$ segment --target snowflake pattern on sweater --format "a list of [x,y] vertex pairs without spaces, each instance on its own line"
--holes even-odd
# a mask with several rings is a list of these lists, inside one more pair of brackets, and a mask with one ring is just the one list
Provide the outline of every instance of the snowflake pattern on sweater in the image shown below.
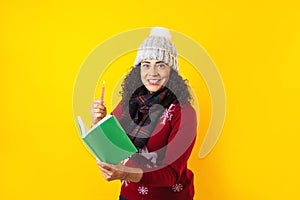
[[162,118],[163,118],[162,122],[159,124],[165,125],[167,119],[169,121],[172,119],[174,110],[175,110],[175,104],[171,104],[168,109],[166,109],[161,117]]
[[147,187],[143,186],[139,186],[138,189],[139,194],[145,195],[148,194],[149,191]]
[[172,186],[173,193],[174,192],[181,192],[183,189],[183,185],[180,183],[178,183]]

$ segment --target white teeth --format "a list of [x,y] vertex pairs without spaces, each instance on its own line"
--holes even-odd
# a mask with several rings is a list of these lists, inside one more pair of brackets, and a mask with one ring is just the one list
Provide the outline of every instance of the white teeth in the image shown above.
[[153,80],[151,79],[147,81],[149,81],[149,82],[154,84],[158,82],[160,80]]

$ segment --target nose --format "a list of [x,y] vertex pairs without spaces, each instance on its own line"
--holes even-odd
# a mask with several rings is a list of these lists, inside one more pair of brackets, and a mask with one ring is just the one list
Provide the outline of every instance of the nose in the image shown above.
[[153,76],[157,76],[158,74],[156,66],[151,66],[148,72],[148,75]]

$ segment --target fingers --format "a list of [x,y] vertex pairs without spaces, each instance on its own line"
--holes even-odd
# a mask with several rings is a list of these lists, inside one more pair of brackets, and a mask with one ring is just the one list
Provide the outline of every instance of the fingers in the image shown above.
[[107,113],[105,103],[106,102],[96,99],[91,106],[91,112],[93,120],[93,124],[95,124],[106,116]]
[[95,100],[92,106],[92,108],[95,114],[97,114],[102,113],[100,114],[106,113],[106,109],[105,102],[103,102],[99,100]]
[[97,162],[98,166],[109,171],[111,171],[113,169],[112,165],[108,164],[109,163],[102,162],[99,160],[97,160]]
[[112,178],[113,172],[110,171],[105,169],[100,166],[99,167],[100,171],[101,169],[102,174],[105,178],[105,179],[109,181],[113,179]]
[[97,162],[98,166],[101,171],[103,176],[107,181],[111,181],[116,179],[115,175],[115,171],[111,165],[107,163],[102,162],[97,160]]
[[118,179],[122,179],[124,176],[123,171],[116,165],[111,165],[107,163],[97,160],[97,164],[102,173],[103,177],[108,181],[110,181]]
[[96,107],[100,107],[98,106],[102,107],[105,107],[106,103],[106,102],[96,99],[95,101],[94,99],[93,105]]

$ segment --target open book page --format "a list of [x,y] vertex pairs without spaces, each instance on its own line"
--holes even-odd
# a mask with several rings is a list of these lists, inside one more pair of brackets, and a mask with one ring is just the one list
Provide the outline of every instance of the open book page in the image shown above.
[[88,131],[87,127],[85,125],[82,120],[80,116],[77,116],[77,121],[80,129],[81,135],[81,137],[85,137]]
[[81,132],[83,141],[97,158],[104,162],[112,164],[117,164],[138,151],[116,118],[112,115],[108,115],[100,121],[89,130],[88,131],[86,127],[80,117],[77,117],[78,124]]
[[84,127],[79,129],[83,129],[80,131],[84,130],[84,134],[81,135],[83,139],[85,137],[96,128],[101,124],[107,120],[108,119],[112,117],[113,116],[109,114],[107,115],[93,126],[91,129],[87,129],[87,128],[84,123],[80,117],[81,116],[76,117],[79,118],[78,121],[80,128],[82,123],[82,127]]

